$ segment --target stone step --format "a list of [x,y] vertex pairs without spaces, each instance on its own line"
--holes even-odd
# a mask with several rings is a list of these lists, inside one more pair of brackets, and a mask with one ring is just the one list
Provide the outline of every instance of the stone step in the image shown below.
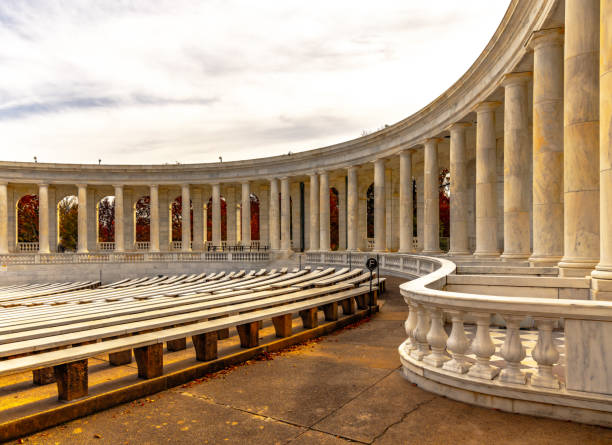
[[482,265],[466,265],[458,264],[457,267],[456,273],[460,275],[515,275],[519,276],[523,275],[532,276],[549,276],[553,277],[558,276],[558,267],[520,267],[500,264],[495,266],[491,265],[484,266]]

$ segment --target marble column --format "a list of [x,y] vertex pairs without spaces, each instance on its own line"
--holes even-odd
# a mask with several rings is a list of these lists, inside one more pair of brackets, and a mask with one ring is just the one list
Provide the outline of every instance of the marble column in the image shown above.
[[358,190],[358,166],[350,166],[347,171],[347,184],[348,188],[347,193],[348,197],[347,210],[347,227],[348,231],[347,242],[347,250],[352,251],[356,251],[358,248],[358,225],[359,227],[358,214],[359,201]]
[[288,252],[291,251],[291,205],[290,184],[288,176],[281,178],[281,250]]
[[273,250],[280,250],[280,224],[279,201],[279,186],[278,179],[274,178],[270,180],[270,194],[269,217],[269,228],[270,248]]
[[465,130],[472,125],[468,123],[459,122],[454,124],[449,127],[450,135],[450,244],[449,255],[470,255],[468,236],[469,180],[467,170],[466,137]]
[[386,224],[385,220],[386,214],[385,204],[386,199],[385,188],[385,159],[377,159],[374,163],[374,246],[374,251],[378,252],[382,252],[386,251]]
[[310,229],[309,234],[309,243],[310,241],[309,250],[312,251],[319,251],[319,245],[320,232],[319,227],[320,222],[319,205],[319,177],[317,173],[313,173],[309,175],[310,181],[309,200],[310,198],[309,207],[310,207],[309,224]]
[[190,188],[189,184],[183,184],[181,188],[181,249],[183,252],[187,252],[191,251],[191,205]]
[[413,252],[413,201],[412,158],[412,150],[403,150],[400,154],[400,167],[399,214],[399,253],[408,253]]
[[531,176],[530,168],[531,156],[531,147],[528,108],[528,84],[532,75],[529,71],[505,74],[502,84],[504,88],[504,193],[504,251],[501,257],[506,260],[519,259],[527,259],[531,252],[530,214]]
[[125,250],[124,217],[124,206],[123,185],[114,185],[114,231],[115,251],[122,252]]
[[8,239],[8,185],[5,181],[0,184],[0,254],[9,254],[8,244],[9,246]]
[[600,74],[600,117],[601,121],[600,136],[600,261],[592,275],[593,279],[594,297],[598,299],[612,300],[612,135],[612,30],[612,0],[603,0],[601,4],[600,19],[601,41]]
[[564,64],[565,87],[564,118],[564,256],[559,264],[560,276],[584,276],[590,274],[599,260],[600,237],[599,202],[599,24],[600,0],[565,0],[565,41]]
[[49,185],[44,183],[39,185],[39,190],[38,194],[39,198],[39,253],[45,254],[50,253],[50,240],[49,231],[50,225],[49,202]]
[[250,246],[251,240],[251,214],[250,191],[250,183],[247,181],[242,183],[241,198],[241,240],[242,244],[246,246]]
[[221,222],[221,201],[220,184],[216,183],[211,185],[212,189],[212,230],[211,228],[212,235],[211,239],[212,245],[216,247],[220,247],[222,243]]
[[563,256],[563,230],[564,225],[563,204],[563,44],[563,28],[555,28],[536,32],[531,38],[530,45],[534,53],[533,91],[533,252],[529,260],[533,266],[555,266]]
[[151,184],[150,187],[150,239],[149,250],[152,252],[159,252],[160,250],[159,242],[160,236],[159,205],[159,189],[157,184]]
[[423,254],[430,254],[441,253],[439,241],[439,176],[438,153],[438,144],[441,140],[437,138],[429,138],[424,143],[424,245]]
[[88,239],[87,226],[88,222],[87,213],[87,184],[77,184],[78,190],[78,242],[77,253],[88,253]]
[[330,196],[329,177],[328,172],[324,171],[319,174],[320,190],[319,200],[320,204],[319,210],[320,216],[320,243],[319,247],[321,251],[330,251]]
[[497,245],[498,240],[497,235],[497,188],[495,114],[495,109],[499,106],[499,102],[483,102],[476,107],[477,118],[476,153],[476,249],[473,256],[480,257],[497,257],[499,253]]

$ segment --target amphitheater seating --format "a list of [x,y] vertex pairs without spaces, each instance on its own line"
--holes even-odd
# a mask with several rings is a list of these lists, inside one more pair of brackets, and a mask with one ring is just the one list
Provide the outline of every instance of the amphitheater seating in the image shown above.
[[[292,318],[298,314],[305,329],[317,327],[318,311],[323,310],[326,320],[338,320],[338,306],[342,306],[342,313],[348,315],[376,303],[376,287],[371,295],[368,287],[360,285],[366,276],[361,269],[283,269],[278,270],[184,275],[168,277],[160,276],[120,281],[102,286],[90,287],[64,285],[65,291],[41,294],[37,286],[7,289],[7,298],[0,294],[0,304],[5,307],[0,316],[0,376],[33,371],[33,384],[45,384],[57,381],[59,400],[71,400],[87,395],[87,359],[108,353],[111,366],[131,363],[133,351],[137,364],[139,377],[149,379],[163,374],[163,342],[169,351],[186,349],[186,337],[191,337],[197,360],[206,361],[217,358],[217,341],[228,337],[229,328],[236,328],[242,347],[250,348],[258,345],[261,322],[271,319],[278,338],[292,335]],[[47,292],[51,292],[52,286],[39,286]]]

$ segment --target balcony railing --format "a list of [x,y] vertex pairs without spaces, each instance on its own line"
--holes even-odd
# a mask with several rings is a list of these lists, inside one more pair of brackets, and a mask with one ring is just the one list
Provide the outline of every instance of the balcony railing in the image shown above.
[[97,245],[97,247],[99,251],[114,251],[115,249],[115,242],[98,242]]
[[38,252],[39,248],[39,242],[18,242],[17,245],[17,250],[20,252]]

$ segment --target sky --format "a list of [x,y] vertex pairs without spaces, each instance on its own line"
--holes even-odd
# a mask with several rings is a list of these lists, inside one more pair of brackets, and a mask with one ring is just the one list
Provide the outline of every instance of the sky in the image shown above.
[[0,0],[0,160],[52,162],[127,164],[201,163],[249,159],[308,150],[352,139],[403,119],[422,108],[451,86],[473,63],[491,38],[508,7],[509,0],[438,0],[426,2],[411,0],[258,1],[232,0]]

